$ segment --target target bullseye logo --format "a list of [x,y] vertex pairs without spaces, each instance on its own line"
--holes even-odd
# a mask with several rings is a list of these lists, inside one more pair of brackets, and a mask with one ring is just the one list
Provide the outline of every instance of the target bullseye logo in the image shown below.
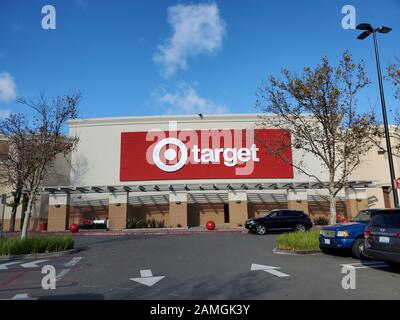
[[[155,146],[153,152],[153,160],[157,167],[162,170],[168,172],[174,172],[182,168],[186,163],[188,159],[188,150],[183,142],[175,138],[166,138],[159,141]],[[173,145],[177,147],[180,151],[181,156],[180,160],[176,163],[171,165],[166,164],[162,161],[160,156],[161,150],[168,145]],[[167,149],[164,153],[164,158],[169,161],[175,160],[178,156],[178,152],[174,149]]]

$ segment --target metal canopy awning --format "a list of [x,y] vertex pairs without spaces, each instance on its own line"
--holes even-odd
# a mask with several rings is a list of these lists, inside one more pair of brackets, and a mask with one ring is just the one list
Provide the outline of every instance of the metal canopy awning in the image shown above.
[[[42,188],[43,193],[57,194],[68,193],[74,194],[77,193],[99,193],[122,192],[158,192],[181,191],[207,191],[211,190],[218,191],[226,191],[233,190],[237,191],[258,190],[277,190],[300,189],[327,189],[327,183],[313,182],[297,182],[267,183],[255,183],[216,183],[212,184],[208,183],[200,184],[172,184],[142,185],[131,185],[109,186],[51,186]],[[365,188],[375,186],[375,184],[371,181],[351,181],[348,185],[349,188]]]

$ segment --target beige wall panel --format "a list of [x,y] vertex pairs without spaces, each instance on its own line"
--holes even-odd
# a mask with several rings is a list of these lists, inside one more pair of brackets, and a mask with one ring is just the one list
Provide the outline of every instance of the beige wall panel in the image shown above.
[[357,200],[355,199],[348,199],[346,200],[346,204],[347,214],[349,219],[353,218],[362,210],[368,209],[368,200],[366,199]]
[[50,207],[49,205],[48,218],[48,231],[64,231],[68,229],[69,227],[69,206],[67,205],[61,205],[57,206],[51,205]]
[[300,210],[308,214],[308,200],[288,200],[288,209],[296,210]]
[[126,203],[121,203],[119,204],[109,204],[109,213],[108,217],[109,219],[109,229],[112,230],[121,230],[126,229],[127,220],[128,208],[128,204]]
[[234,201],[229,201],[229,212],[230,226],[234,227],[243,226],[244,226],[245,222],[249,217],[248,212],[248,208],[247,201],[242,201],[238,202]]
[[170,202],[169,207],[169,213],[168,226],[173,227],[188,227],[188,220],[189,222],[188,213],[188,206],[187,202],[182,202],[178,203],[174,202]]
[[383,189],[380,187],[376,188],[368,188],[367,190],[368,204],[369,208],[385,208],[384,198]]

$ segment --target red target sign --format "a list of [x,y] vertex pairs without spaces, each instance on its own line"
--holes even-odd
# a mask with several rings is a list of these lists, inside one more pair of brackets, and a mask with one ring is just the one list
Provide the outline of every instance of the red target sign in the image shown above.
[[[266,178],[293,178],[293,169],[290,164],[292,157],[289,135],[278,129],[260,129],[242,130],[227,129],[223,130],[192,130],[170,131],[128,132],[121,133],[120,181],[172,180],[193,179]],[[288,146],[283,151],[286,161],[268,151],[274,148],[277,140]]]

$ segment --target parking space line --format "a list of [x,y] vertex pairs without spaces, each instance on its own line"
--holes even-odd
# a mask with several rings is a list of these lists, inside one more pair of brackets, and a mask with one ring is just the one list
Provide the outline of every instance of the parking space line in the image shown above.
[[66,266],[71,267],[69,266],[74,266],[78,263],[79,263],[80,260],[84,258],[82,257],[75,257],[73,258],[68,262],[64,264]]
[[279,271],[275,269],[269,269],[265,270],[262,271],[269,273],[278,277],[287,277],[291,276],[287,274]]
[[69,269],[63,269],[63,271],[62,269],[56,277],[56,281],[58,282],[61,281],[64,276],[71,270]]
[[349,264],[340,264],[340,266],[345,267],[356,269],[375,268],[384,268],[389,266],[384,262],[382,261],[372,261],[370,262],[355,263]]

